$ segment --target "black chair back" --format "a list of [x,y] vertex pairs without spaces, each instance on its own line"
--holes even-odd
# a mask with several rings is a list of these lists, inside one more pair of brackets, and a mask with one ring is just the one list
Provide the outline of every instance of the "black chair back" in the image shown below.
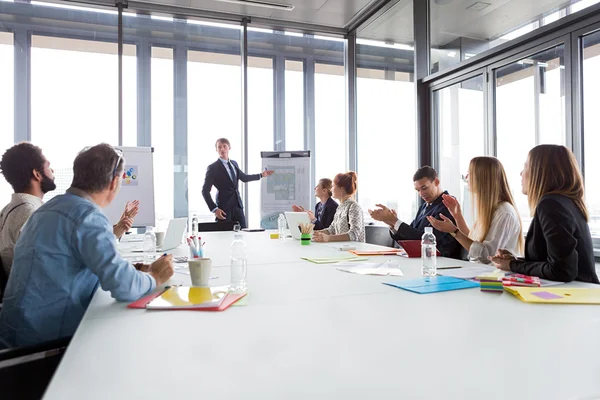
[[384,246],[389,247],[394,247],[394,241],[391,237],[387,226],[373,225],[366,225],[365,228],[366,243]]
[[0,399],[41,399],[62,358],[71,338],[66,338],[33,346],[0,350]]
[[224,221],[220,222],[198,223],[198,232],[206,232],[229,231],[233,231],[234,225],[238,223],[237,221]]

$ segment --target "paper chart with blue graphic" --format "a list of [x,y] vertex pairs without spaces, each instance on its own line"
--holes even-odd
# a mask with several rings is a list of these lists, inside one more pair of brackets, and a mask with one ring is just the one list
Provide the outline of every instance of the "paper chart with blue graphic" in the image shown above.
[[122,182],[124,186],[138,186],[139,180],[138,170],[138,165],[126,165],[124,169],[123,177],[123,181]]

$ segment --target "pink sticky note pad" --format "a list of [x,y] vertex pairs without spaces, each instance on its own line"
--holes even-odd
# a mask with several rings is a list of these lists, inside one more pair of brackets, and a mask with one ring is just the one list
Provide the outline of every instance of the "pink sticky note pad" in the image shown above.
[[532,292],[531,294],[537,297],[547,300],[551,300],[556,299],[563,298],[563,296],[557,295],[553,293],[545,291],[542,291],[538,292]]

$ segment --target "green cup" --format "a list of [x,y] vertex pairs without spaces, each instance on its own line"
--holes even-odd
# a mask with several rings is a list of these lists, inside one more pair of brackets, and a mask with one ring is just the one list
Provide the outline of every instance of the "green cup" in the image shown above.
[[312,237],[311,234],[301,234],[301,245],[310,245]]

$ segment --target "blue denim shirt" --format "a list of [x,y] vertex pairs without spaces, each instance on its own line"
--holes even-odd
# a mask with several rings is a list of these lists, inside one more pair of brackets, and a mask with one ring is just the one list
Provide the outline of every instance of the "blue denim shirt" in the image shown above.
[[74,334],[98,286],[111,293],[112,297],[120,301],[134,301],[155,288],[156,282],[149,274],[139,271],[119,254],[111,225],[102,210],[85,193],[75,189],[69,189],[68,193],[54,198],[42,206],[32,215],[22,231],[15,248],[15,255],[0,315],[0,342],[9,347],[25,346],[70,336]]

